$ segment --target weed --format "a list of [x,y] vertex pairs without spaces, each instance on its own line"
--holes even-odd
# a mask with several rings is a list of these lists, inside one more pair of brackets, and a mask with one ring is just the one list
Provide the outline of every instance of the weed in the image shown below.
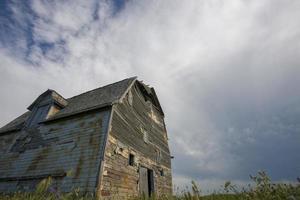
[[[207,196],[201,195],[201,191],[199,186],[196,182],[192,181],[190,190],[189,188],[174,196],[163,195],[157,198],[154,194],[151,198],[141,197],[133,197],[129,200],[284,200],[282,199],[291,200],[300,200],[300,178],[298,178],[298,184],[272,183],[270,179],[265,172],[261,171],[255,176],[250,176],[250,178],[254,183],[254,185],[247,188],[240,189],[229,181],[225,182],[223,190],[217,193],[212,194]],[[85,194],[81,193],[79,189],[75,189],[69,193],[60,193],[59,191],[52,187],[52,181],[51,177],[49,177],[41,181],[37,186],[35,192],[27,193],[29,192],[16,192],[12,194],[0,194],[0,200],[74,200],[95,200],[96,198],[90,195]]]

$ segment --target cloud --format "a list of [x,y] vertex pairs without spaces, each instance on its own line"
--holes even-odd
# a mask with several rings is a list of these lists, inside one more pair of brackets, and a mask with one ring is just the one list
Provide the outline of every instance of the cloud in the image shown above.
[[[207,0],[184,2],[179,0],[165,1],[127,1],[122,6],[106,1],[36,1],[23,4],[6,4],[7,13],[0,15],[0,23],[15,22],[5,26],[5,32],[0,30],[1,113],[0,124],[4,124],[23,112],[33,99],[48,88],[55,89],[66,97],[130,76],[138,75],[141,79],[155,87],[166,114],[166,122],[169,134],[171,150],[175,157],[173,167],[175,184],[180,185],[192,179],[208,184],[211,189],[227,179],[242,183],[248,180],[249,175],[261,169],[266,169],[275,180],[294,180],[300,169],[299,145],[300,117],[300,75],[299,58],[300,46],[300,27],[298,23],[300,3],[294,0],[256,1],[237,0],[231,1]],[[8,31],[12,32],[15,39],[11,39]]]

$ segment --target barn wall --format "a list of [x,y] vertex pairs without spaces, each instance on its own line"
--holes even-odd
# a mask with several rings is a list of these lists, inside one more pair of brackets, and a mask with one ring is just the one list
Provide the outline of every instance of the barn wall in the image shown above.
[[11,146],[16,137],[20,134],[20,131],[13,131],[15,132],[10,132],[6,134],[4,133],[1,134],[3,135],[0,135],[0,156],[8,150]]
[[[121,104],[114,105],[113,110],[112,121],[105,153],[104,162],[103,173],[101,181],[101,186],[98,194],[103,197],[118,197],[121,199],[133,195],[139,195],[139,167],[143,166],[153,170],[154,174],[155,184],[154,182],[155,191],[157,195],[172,193],[172,185],[171,166],[167,135],[162,114],[145,101],[139,89],[135,85]],[[128,162],[129,153],[135,154],[136,162],[134,166],[130,166]],[[147,138],[145,141],[144,134],[147,131]],[[160,172],[163,169],[164,175],[162,176]]]
[[0,151],[0,191],[5,192],[14,191],[19,189],[31,191],[39,181],[48,176],[52,176],[55,182],[54,187],[58,187],[62,191],[69,191],[75,188],[80,188],[80,190],[88,192],[94,192],[97,185],[100,161],[103,153],[104,137],[107,132],[110,110],[99,111],[83,114],[42,125],[38,127],[4,135],[0,135],[1,146]]

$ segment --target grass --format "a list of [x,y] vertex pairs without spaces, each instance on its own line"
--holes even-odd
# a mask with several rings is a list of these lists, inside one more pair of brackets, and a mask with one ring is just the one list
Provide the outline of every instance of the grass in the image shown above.
[[[202,195],[198,185],[193,181],[192,181],[190,190],[183,191],[175,196],[169,196],[153,197],[148,200],[300,200],[300,179],[298,178],[298,184],[272,183],[270,179],[265,172],[258,172],[257,176],[252,176],[250,177],[254,184],[250,185],[246,188],[239,189],[234,185],[230,182],[226,182],[222,191],[205,196]],[[51,191],[51,184],[52,180],[49,176],[49,178],[43,180],[38,184],[35,192],[30,193],[18,192],[11,194],[0,194],[0,200],[69,200],[93,200],[97,198],[85,195],[82,195],[78,189],[70,193],[61,194],[56,191]],[[139,197],[134,197],[130,200],[147,200],[147,198]]]

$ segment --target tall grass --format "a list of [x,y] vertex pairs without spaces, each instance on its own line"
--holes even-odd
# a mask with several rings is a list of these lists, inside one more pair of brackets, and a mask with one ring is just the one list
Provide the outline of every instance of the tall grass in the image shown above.
[[[257,176],[249,176],[254,183],[246,188],[239,188],[230,182],[226,182],[222,190],[217,193],[205,196],[201,194],[201,191],[198,185],[192,180],[190,189],[183,191],[179,194],[175,196],[165,196],[155,197],[154,194],[151,198],[139,197],[132,197],[131,200],[300,200],[300,179],[298,178],[298,184],[272,183],[270,179],[265,172],[258,172]],[[35,192],[29,193],[22,192],[18,192],[11,194],[0,194],[0,200],[69,200],[95,200],[96,198],[92,196],[82,194],[78,188],[72,192],[63,194],[58,192],[57,190],[53,190],[51,186],[52,180],[49,176],[49,178],[42,180],[37,186]],[[116,197],[111,199],[121,199]]]

